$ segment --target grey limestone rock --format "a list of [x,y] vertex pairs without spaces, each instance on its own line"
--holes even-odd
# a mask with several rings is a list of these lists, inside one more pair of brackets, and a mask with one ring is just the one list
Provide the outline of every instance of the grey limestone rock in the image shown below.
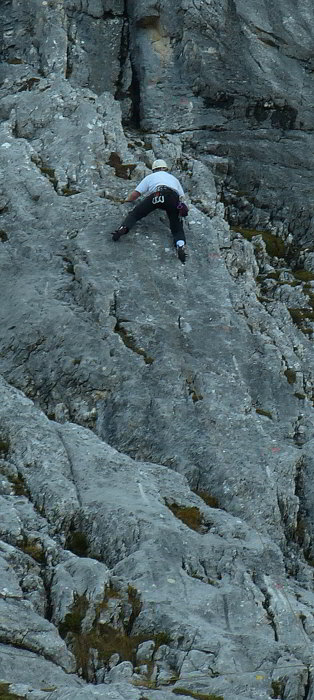
[[[3,1],[0,10],[2,40],[0,76],[0,296],[0,609],[0,689],[14,697],[41,700],[149,700],[214,696],[230,700],[311,699],[314,619],[313,575],[313,286],[311,150],[313,137],[311,124],[313,6],[308,2],[219,3],[202,0],[147,1],[59,0]],[[154,158],[165,158],[183,185],[190,211],[185,226],[189,256],[185,267],[177,260],[164,214],[156,212],[115,244],[110,235],[127,213],[126,195],[148,174]]]

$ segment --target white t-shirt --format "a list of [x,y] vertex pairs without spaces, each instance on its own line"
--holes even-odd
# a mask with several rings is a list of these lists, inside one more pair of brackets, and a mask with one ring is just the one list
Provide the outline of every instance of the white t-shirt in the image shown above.
[[155,191],[158,191],[158,187],[162,185],[170,188],[177,192],[180,196],[184,197],[184,192],[179,180],[169,173],[165,171],[157,171],[145,177],[135,188],[140,194],[151,193]]

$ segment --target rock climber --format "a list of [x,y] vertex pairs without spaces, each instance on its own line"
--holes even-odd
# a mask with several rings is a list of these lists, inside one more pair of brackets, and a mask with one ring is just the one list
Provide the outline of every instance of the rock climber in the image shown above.
[[144,200],[138,204],[128,215],[117,230],[112,233],[112,237],[114,241],[118,241],[122,235],[127,234],[137,221],[148,215],[155,209],[161,209],[165,210],[168,216],[171,231],[179,259],[184,264],[187,256],[186,243],[182,218],[188,215],[188,208],[182,200],[184,193],[183,189],[178,179],[168,172],[168,165],[163,159],[156,159],[152,165],[152,173],[144,178],[137,186],[135,190],[130,193],[125,201],[132,202],[142,195],[148,193]]

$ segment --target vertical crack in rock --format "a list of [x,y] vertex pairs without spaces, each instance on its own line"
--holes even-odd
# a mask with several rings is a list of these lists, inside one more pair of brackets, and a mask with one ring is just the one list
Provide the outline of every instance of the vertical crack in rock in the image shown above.
[[295,537],[297,543],[302,550],[305,558],[312,565],[311,552],[311,538],[309,533],[307,524],[308,516],[306,505],[304,476],[305,464],[305,458],[302,457],[298,462],[296,466],[295,487],[295,494],[299,501],[299,506],[297,516],[297,521]]
[[308,669],[307,681],[304,686],[304,691],[303,700],[308,700],[311,696],[312,694],[313,680],[311,672],[311,668]]
[[50,622],[52,622],[53,612],[53,602],[52,598],[51,585],[52,573],[49,566],[45,566],[42,571],[42,577],[45,593],[46,604],[45,607],[45,618]]
[[271,595],[267,590],[265,591],[264,589],[264,600],[262,601],[262,605],[266,612],[269,623],[272,628],[274,633],[274,637],[275,641],[278,641],[278,634],[276,625],[275,620],[275,616],[273,611],[271,607]]
[[123,100],[127,95],[126,89],[124,84],[125,72],[126,68],[127,60],[129,56],[130,48],[130,39],[129,20],[127,10],[127,0],[124,0],[124,6],[123,22],[121,34],[120,52],[119,53],[120,70],[116,87],[115,95],[115,99],[119,100]]
[[130,126],[136,130],[140,130],[141,126],[141,98],[140,81],[137,69],[134,60],[131,56],[132,78],[130,89],[130,96],[132,104],[132,109],[130,121]]
[[[134,44],[134,29],[132,21],[130,19],[129,4],[129,0],[124,0],[125,5],[124,14],[125,19],[124,24],[127,28],[127,39],[131,70],[132,79],[129,89],[129,94],[131,102],[131,112],[128,125],[132,128],[140,131],[141,127],[141,97],[140,78],[137,65],[136,64]],[[121,46],[121,56],[125,55],[126,48],[124,45],[123,52]],[[125,40],[122,36],[122,41]]]
[[68,80],[71,76],[73,71],[72,52],[73,46],[75,42],[73,37],[72,37],[70,33],[70,29],[68,26],[67,35],[66,60],[65,74],[65,78]]

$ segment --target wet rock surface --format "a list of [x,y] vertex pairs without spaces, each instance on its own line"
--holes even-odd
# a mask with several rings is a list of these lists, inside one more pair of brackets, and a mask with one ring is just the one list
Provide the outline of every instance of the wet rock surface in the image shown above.
[[[310,699],[314,691],[312,674],[314,613],[313,574],[313,378],[314,284],[309,166],[311,144],[310,105],[312,7],[291,7],[288,1],[248,8],[239,0],[231,5],[185,0],[135,3],[104,0],[32,0],[28,3],[6,0],[0,10],[3,41],[0,81],[0,266],[0,511],[0,696],[44,700],[107,698],[113,700],[169,700],[175,695],[203,700]],[[166,220],[160,212],[141,222],[128,236],[113,244],[110,234],[129,210],[123,199],[148,171],[155,157],[165,157],[183,184],[191,210],[185,225],[190,256],[184,267],[176,258]]]

